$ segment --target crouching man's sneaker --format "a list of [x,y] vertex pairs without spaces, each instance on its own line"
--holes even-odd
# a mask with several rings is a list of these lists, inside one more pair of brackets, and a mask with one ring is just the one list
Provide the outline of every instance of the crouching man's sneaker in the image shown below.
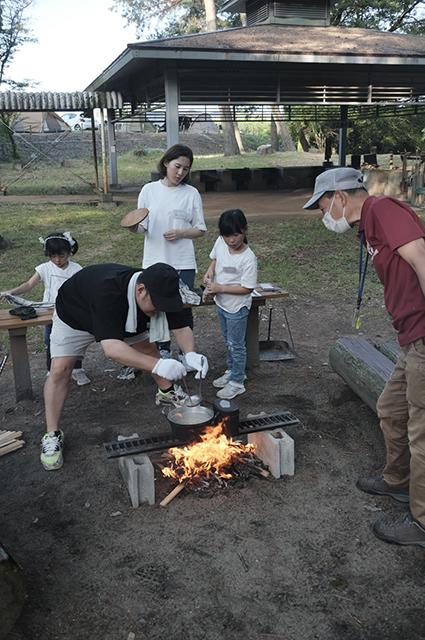
[[90,380],[83,369],[79,368],[80,369],[73,369],[72,374],[72,379],[77,382],[77,385],[82,386],[83,386],[90,383]]
[[393,522],[385,523],[378,521],[373,526],[372,531],[379,539],[389,543],[401,545],[418,545],[425,548],[425,530],[413,516],[410,512],[406,512]]
[[45,470],[53,470],[60,469],[63,465],[64,434],[62,430],[58,431],[46,433],[43,437],[41,443],[41,454],[40,459]]
[[124,380],[136,379],[135,378],[135,369],[132,367],[122,367],[119,374],[118,373],[117,379]]
[[183,406],[189,398],[188,394],[185,393],[179,385],[174,384],[172,389],[166,392],[162,391],[159,388],[155,398],[156,405],[162,405]]
[[356,487],[366,493],[377,495],[389,496],[400,502],[409,503],[409,487],[400,488],[388,485],[382,474],[377,476],[360,478],[357,480]]

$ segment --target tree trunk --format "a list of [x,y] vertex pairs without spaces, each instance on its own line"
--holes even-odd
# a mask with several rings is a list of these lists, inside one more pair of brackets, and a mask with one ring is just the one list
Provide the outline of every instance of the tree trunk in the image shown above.
[[206,31],[217,31],[216,11],[215,4],[214,0],[204,0],[205,11],[206,15]]
[[240,153],[243,153],[244,151],[243,143],[242,140],[238,124],[236,121],[233,123],[234,127],[235,135],[239,150]]
[[272,118],[270,124],[271,125],[270,136],[270,141],[273,151],[277,152],[279,149],[279,142],[276,123],[272,116]]
[[[231,116],[230,106],[224,105],[219,107],[221,122],[223,133],[223,148],[225,156],[240,155],[241,151],[237,139],[235,131],[235,125]],[[204,3],[206,15],[206,31],[217,31],[216,9],[214,0],[204,0]]]
[[281,113],[279,107],[276,105],[272,105],[271,110],[273,117],[280,132],[281,137],[284,148],[287,151],[296,151],[295,145],[285,124],[281,118]]
[[224,155],[227,156],[240,155],[240,152],[236,138],[234,124],[231,118],[231,113],[230,106],[226,105],[220,105],[219,108],[222,127],[223,133],[223,145]]
[[306,135],[306,129],[307,129],[304,123],[303,124],[302,129],[301,129],[299,141],[302,149],[304,152],[308,152],[310,148],[310,142]]
[[394,368],[394,363],[362,338],[338,339],[330,349],[330,364],[346,383],[372,410],[376,412],[376,405],[378,398],[382,391]]

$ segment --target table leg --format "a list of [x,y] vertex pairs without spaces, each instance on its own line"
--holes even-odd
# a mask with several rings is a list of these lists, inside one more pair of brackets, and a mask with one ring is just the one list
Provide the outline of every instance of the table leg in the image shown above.
[[253,304],[249,312],[247,321],[246,338],[247,361],[246,365],[247,369],[253,370],[259,367],[260,362],[259,355],[259,314],[258,305]]
[[30,371],[26,337],[27,331],[26,326],[18,329],[9,329],[10,347],[13,366],[16,400],[19,401],[27,399],[32,400],[33,396]]

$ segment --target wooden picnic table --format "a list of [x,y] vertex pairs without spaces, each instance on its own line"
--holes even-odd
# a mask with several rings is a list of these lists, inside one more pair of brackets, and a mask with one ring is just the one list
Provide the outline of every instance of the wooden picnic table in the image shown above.
[[[16,400],[33,399],[33,395],[27,344],[27,327],[43,326],[52,322],[53,309],[49,310],[37,310],[38,317],[27,320],[23,320],[9,313],[9,310],[0,310],[0,330],[8,330],[13,368]],[[259,296],[253,296],[251,309],[248,316],[246,336],[247,356],[247,369],[254,369],[259,366],[260,361],[259,338],[259,308],[265,305],[267,301],[289,296],[288,292],[278,287],[273,286],[273,291],[264,291],[259,283],[256,287]],[[214,300],[202,302],[199,306],[214,305]]]
[[[260,363],[259,330],[259,308],[265,305],[267,301],[272,301],[279,298],[289,297],[289,293],[285,290],[272,284],[274,290],[263,290],[261,284],[257,284],[255,290],[259,295],[252,296],[252,305],[248,315],[246,335],[247,363],[247,369],[254,369],[258,367]],[[214,300],[209,300],[205,302],[201,302],[198,306],[215,305]],[[196,308],[194,305],[184,305],[189,306]]]
[[13,366],[16,400],[33,399],[33,395],[26,336],[28,327],[42,326],[51,323],[54,309],[48,310],[37,310],[37,317],[27,320],[22,320],[17,316],[10,314],[8,310],[0,310],[0,329],[9,331],[10,348]]

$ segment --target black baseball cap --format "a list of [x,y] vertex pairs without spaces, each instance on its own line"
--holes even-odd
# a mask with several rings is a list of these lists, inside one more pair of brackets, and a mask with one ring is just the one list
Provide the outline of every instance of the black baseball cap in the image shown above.
[[167,264],[163,263],[156,263],[143,270],[140,280],[146,287],[153,304],[158,311],[169,312],[177,312],[183,310],[183,303],[179,291],[179,274],[174,268]]

